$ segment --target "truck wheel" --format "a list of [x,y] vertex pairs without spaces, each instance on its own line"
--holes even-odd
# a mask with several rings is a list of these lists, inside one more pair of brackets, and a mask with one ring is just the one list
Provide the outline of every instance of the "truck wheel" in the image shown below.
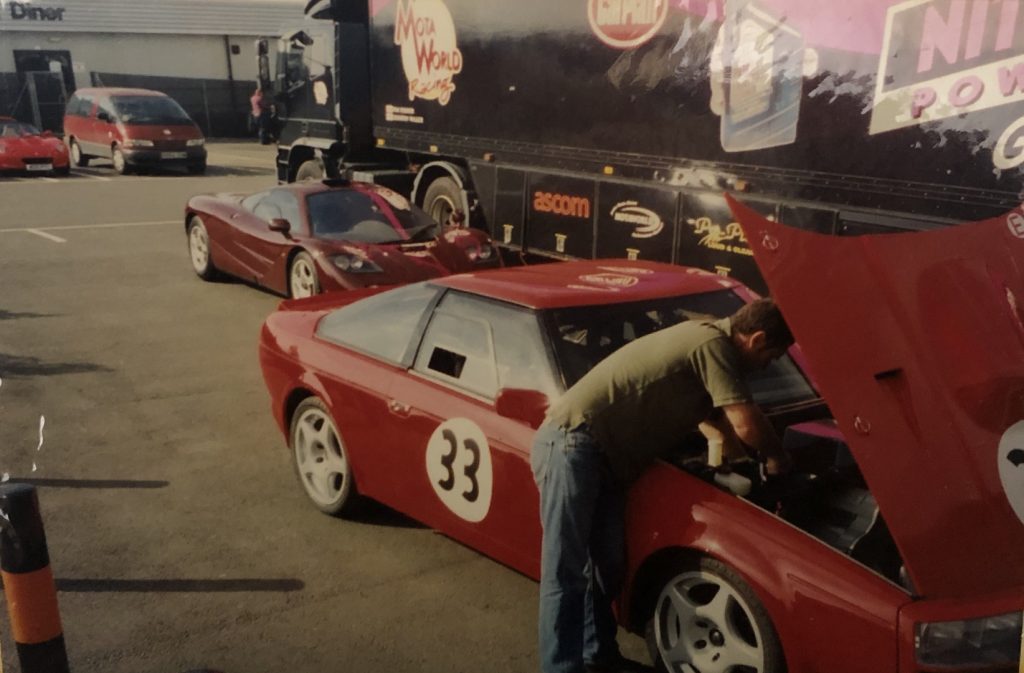
[[785,669],[785,661],[779,639],[769,616],[752,589],[732,568],[715,559],[704,558],[697,564],[682,564],[667,574],[647,627],[646,637],[649,651],[659,671],[698,670],[702,673],[732,673],[736,671],[763,673],[782,673]]
[[322,180],[324,177],[324,171],[321,163],[317,160],[307,160],[300,165],[295,177],[296,182],[307,180]]
[[424,195],[423,208],[431,218],[442,225],[446,224],[454,212],[461,209],[462,199],[461,190],[455,180],[446,176],[437,179],[431,182]]

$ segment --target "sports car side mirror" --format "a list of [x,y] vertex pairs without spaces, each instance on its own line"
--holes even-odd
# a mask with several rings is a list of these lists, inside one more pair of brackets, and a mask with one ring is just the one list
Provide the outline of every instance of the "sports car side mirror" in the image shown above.
[[288,220],[281,218],[276,218],[270,221],[269,228],[272,231],[279,232],[286,235],[290,232],[290,223]]
[[543,421],[549,404],[549,400],[546,394],[534,390],[513,388],[502,388],[498,392],[495,402],[495,410],[500,416],[525,422],[533,428],[538,428]]

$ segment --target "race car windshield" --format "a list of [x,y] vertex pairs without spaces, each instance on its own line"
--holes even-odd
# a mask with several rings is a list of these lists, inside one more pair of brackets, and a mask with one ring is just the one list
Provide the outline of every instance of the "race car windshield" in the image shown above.
[[376,244],[399,243],[428,239],[436,235],[436,225],[424,212],[414,207],[403,209],[392,209],[384,199],[359,191],[345,189],[320,192],[309,195],[306,200],[310,225],[314,235],[320,237],[355,242]]
[[111,98],[112,104],[120,120],[125,123],[136,124],[192,125],[192,122],[187,113],[172,99],[160,96],[117,96]]
[[0,138],[7,138],[28,136],[40,134],[39,130],[35,127],[29,124],[18,122],[0,122]]
[[[744,304],[743,299],[730,290],[712,292],[633,303],[567,308],[552,311],[552,339],[566,386],[571,386],[600,361],[625,344],[639,337],[687,320],[714,320],[730,316]],[[774,361],[766,368],[748,376],[747,381],[756,402],[767,407],[816,400],[819,396],[788,354]]]

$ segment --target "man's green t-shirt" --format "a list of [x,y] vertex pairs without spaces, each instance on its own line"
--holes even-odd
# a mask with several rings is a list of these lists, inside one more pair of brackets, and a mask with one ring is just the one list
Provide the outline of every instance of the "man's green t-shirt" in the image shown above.
[[599,363],[554,403],[548,413],[547,422],[572,429],[586,422],[591,434],[606,453],[613,475],[624,484],[632,481],[657,458],[666,454],[708,417],[713,408],[751,401],[751,394],[743,376],[739,352],[732,340],[729,319],[714,322],[687,321],[640,338],[624,346]]

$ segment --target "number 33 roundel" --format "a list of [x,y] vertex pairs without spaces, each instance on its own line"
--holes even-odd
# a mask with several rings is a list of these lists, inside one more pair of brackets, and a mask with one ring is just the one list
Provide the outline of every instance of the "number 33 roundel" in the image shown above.
[[446,421],[436,428],[427,444],[426,457],[427,475],[436,494],[449,509],[461,518],[474,523],[483,520],[488,512],[492,495],[492,467],[489,446],[486,437],[480,427],[467,418],[454,418]]

